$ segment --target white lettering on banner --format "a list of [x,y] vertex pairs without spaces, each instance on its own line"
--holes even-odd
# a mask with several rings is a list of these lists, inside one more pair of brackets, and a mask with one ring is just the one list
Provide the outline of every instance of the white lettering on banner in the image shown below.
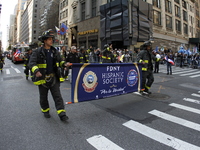
[[120,66],[107,66],[107,71],[119,71],[120,70]]
[[106,90],[104,89],[100,90],[101,94],[107,94],[119,92],[124,91],[124,89],[127,87],[122,87],[124,88],[120,88],[116,89],[118,88],[114,88],[111,90],[112,89]]
[[109,78],[107,79],[103,79],[103,84],[110,84],[119,83],[123,81],[123,78]]

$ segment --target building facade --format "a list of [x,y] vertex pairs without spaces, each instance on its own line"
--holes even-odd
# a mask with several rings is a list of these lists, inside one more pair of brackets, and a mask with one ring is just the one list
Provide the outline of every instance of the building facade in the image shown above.
[[195,7],[195,1],[193,0],[153,0],[153,35],[155,43],[153,45],[154,48],[157,47],[161,49],[166,49],[164,50],[170,49],[174,51],[178,51],[180,47],[181,46],[185,46],[185,48],[192,48],[196,45],[189,43],[189,39],[195,37],[197,32],[196,28]]
[[23,13],[24,9],[24,5],[27,0],[18,0],[18,7],[17,5],[18,9],[17,7],[16,21],[16,42],[18,43],[22,42],[20,41],[21,33],[21,17]]

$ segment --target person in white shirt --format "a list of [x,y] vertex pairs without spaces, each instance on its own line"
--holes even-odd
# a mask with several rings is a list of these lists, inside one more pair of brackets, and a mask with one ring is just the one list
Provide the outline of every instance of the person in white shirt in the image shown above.
[[155,55],[156,59],[155,62],[154,73],[159,73],[159,65],[161,57],[159,53],[160,52],[155,52],[156,56]]

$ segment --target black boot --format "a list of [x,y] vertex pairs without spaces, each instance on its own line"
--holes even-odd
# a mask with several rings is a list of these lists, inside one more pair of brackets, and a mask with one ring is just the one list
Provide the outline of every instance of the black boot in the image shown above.
[[44,117],[46,118],[50,118],[51,117],[49,113],[50,112],[44,112]]
[[152,94],[151,93],[146,87],[144,91],[145,92],[148,94]]
[[68,116],[64,115],[62,116],[60,116],[60,120],[63,121],[67,121],[69,119]]

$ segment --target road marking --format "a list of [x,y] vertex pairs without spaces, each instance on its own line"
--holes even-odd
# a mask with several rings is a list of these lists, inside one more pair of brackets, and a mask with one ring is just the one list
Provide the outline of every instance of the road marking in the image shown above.
[[197,109],[190,107],[178,104],[174,103],[172,103],[168,105],[181,109],[192,112],[198,114],[200,114],[200,110],[198,109]]
[[199,77],[200,75],[199,73],[198,75],[188,76],[191,78]]
[[21,73],[18,69],[13,67],[12,65],[11,68],[13,68],[16,72],[17,73]]
[[149,113],[156,116],[161,118],[165,120],[167,120],[180,125],[190,128],[195,130],[200,131],[200,125],[196,123],[189,121],[186,120],[181,118],[177,117],[161,112],[157,110],[152,110],[154,111],[147,112]]
[[10,70],[8,69],[6,69],[6,74],[10,74]]
[[198,72],[194,72],[185,74],[181,74],[180,76],[185,76],[189,75],[196,74],[200,73],[200,71],[196,71]]
[[197,103],[195,104],[200,104],[200,101],[198,100],[193,99],[189,98],[184,98],[183,100],[190,102]]
[[194,94],[190,94],[193,96],[200,97],[200,95],[198,94],[192,93]]
[[173,74],[180,74],[190,72],[192,71],[190,70],[179,72],[174,72],[172,69]]
[[166,134],[157,130],[153,129],[149,127],[139,123],[132,120],[129,121],[123,124],[125,126],[129,128],[134,131],[135,131],[152,139],[159,142],[164,144],[175,149],[182,150],[199,150],[200,148],[200,147],[194,145],[181,140],[174,137]]
[[120,147],[105,137],[101,135],[96,135],[92,137],[87,139],[88,142],[94,147],[98,150],[124,150],[124,149]]

